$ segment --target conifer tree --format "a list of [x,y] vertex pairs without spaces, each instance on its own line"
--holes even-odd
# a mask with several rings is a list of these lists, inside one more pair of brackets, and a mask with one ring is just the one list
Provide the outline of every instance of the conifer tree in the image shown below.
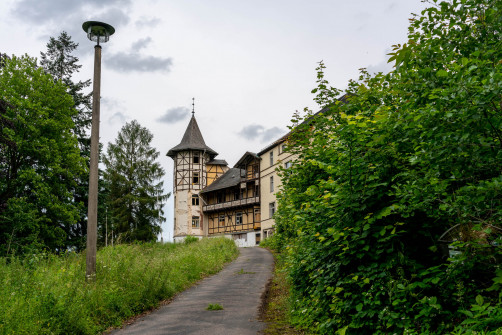
[[[57,38],[51,37],[47,45],[47,52],[41,52],[41,59],[40,64],[46,72],[52,76],[55,81],[60,81],[67,87],[67,91],[73,98],[75,108],[78,112],[72,117],[75,125],[73,130],[77,137],[82,157],[89,163],[90,151],[90,138],[88,131],[91,122],[92,106],[92,92],[84,93],[83,91],[90,86],[91,80],[79,81],[77,82],[73,81],[73,75],[78,72],[82,66],[78,63],[79,59],[73,54],[79,45],[72,41],[70,36],[64,30]],[[66,228],[66,232],[70,243],[80,249],[84,248],[85,243],[87,216],[88,183],[89,177],[87,172],[79,181],[74,193],[74,201],[79,204],[80,212],[80,218],[75,225]]]
[[143,241],[153,241],[161,231],[160,225],[164,220],[161,203],[169,198],[169,194],[163,194],[163,182],[159,180],[165,175],[165,171],[156,160],[159,156],[159,151],[150,146],[154,135],[146,128],[134,120],[122,127],[114,144],[110,142],[104,160],[106,170],[104,175],[105,181],[109,184],[108,211],[112,216],[114,223],[114,229],[120,241],[126,242],[138,240]]

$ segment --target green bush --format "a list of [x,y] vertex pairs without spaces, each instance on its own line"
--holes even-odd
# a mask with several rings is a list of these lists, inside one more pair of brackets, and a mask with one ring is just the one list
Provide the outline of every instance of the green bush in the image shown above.
[[188,287],[198,280],[221,269],[225,263],[235,258],[238,252],[232,240],[222,239],[205,239],[199,243],[186,244],[167,244],[153,243],[129,245],[118,245],[101,249],[97,255],[97,277],[95,282],[89,283],[85,281],[85,254],[69,253],[63,256],[44,254],[24,258],[0,259],[0,334],[96,334],[112,326],[120,326],[123,320],[157,306],[159,301],[169,298]]
[[[388,74],[370,75],[363,71],[358,81],[350,82],[343,98],[340,91],[329,87],[324,77],[322,61],[318,69],[317,102],[326,108],[318,115],[295,116],[296,122],[289,140],[288,149],[298,157],[292,168],[282,170],[283,186],[276,215],[277,241],[272,241],[288,254],[289,277],[292,284],[293,316],[297,324],[323,334],[441,334],[464,329],[489,332],[502,327],[499,311],[501,307],[499,267],[502,254],[500,244],[502,213],[502,62],[501,28],[502,2],[487,0],[454,0],[433,5],[411,21],[408,44],[394,47],[390,60],[396,63],[395,70]],[[448,242],[458,255],[448,258]],[[450,228],[448,241],[442,243],[439,238]]]

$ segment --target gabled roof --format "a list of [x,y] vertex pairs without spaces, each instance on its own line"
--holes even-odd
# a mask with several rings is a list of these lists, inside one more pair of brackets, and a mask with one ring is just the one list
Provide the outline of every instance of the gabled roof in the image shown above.
[[245,170],[237,168],[231,168],[211,184],[199,192],[201,193],[205,193],[239,185],[241,181],[241,177],[245,177]]
[[207,152],[212,158],[218,154],[206,145],[194,116],[192,116],[181,142],[176,146],[172,148],[168,151],[167,156],[174,158],[177,152],[187,150],[199,150]]
[[228,164],[225,160],[221,159],[223,160],[218,159],[214,159],[206,163],[208,165],[221,165],[228,166]]
[[247,151],[234,166],[235,168],[239,168],[246,164],[250,161],[254,159],[261,160],[261,159],[257,154]]

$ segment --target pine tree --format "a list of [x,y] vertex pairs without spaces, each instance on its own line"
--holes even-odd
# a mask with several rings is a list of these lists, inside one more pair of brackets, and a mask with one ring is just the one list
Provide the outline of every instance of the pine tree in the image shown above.
[[[74,82],[72,78],[75,73],[79,71],[82,65],[78,64],[79,59],[72,54],[79,45],[72,41],[70,36],[64,30],[57,38],[51,37],[47,45],[47,52],[41,52],[41,59],[40,64],[46,72],[52,76],[55,81],[61,81],[67,88],[67,92],[73,97],[74,108],[79,112],[72,117],[75,125],[73,130],[77,137],[81,154],[88,164],[90,155],[90,138],[88,131],[91,123],[92,109],[92,92],[88,93],[82,92],[92,84],[90,80]],[[68,243],[80,249],[85,248],[85,242],[87,218],[88,183],[89,179],[88,172],[80,179],[74,192],[74,201],[78,204],[80,209],[79,214],[80,218],[77,223],[65,229],[69,240]]]
[[119,236],[120,241],[127,242],[136,240],[145,241],[153,241],[161,231],[160,225],[164,220],[161,203],[168,198],[170,194],[163,194],[163,182],[159,180],[165,175],[164,170],[156,160],[159,156],[159,152],[150,145],[154,135],[135,120],[123,126],[119,133],[115,143],[109,143],[107,154],[104,158],[106,169],[104,176],[110,188],[108,212],[112,212],[115,233]]

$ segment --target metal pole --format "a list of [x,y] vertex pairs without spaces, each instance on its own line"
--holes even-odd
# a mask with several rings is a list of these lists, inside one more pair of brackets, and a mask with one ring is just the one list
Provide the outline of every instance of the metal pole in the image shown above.
[[100,112],[100,89],[101,67],[101,46],[97,45],[95,47],[94,71],[93,90],[93,108],[92,115],[91,138],[90,158],[89,181],[88,210],[87,235],[86,271],[86,280],[93,280],[96,275],[97,227],[98,188],[98,173],[99,151],[99,134]]

